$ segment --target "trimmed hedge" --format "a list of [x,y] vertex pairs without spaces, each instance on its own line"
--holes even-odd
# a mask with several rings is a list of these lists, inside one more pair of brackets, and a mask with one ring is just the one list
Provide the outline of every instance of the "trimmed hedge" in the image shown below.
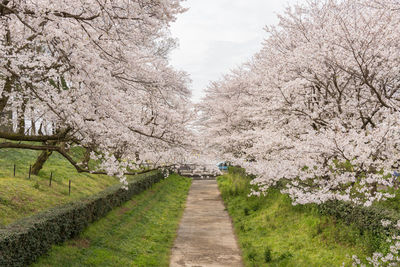
[[162,173],[158,171],[153,171],[148,173],[136,176],[134,181],[129,182],[128,190],[122,189],[120,185],[111,186],[102,192],[86,199],[57,207],[51,209],[23,219],[0,229],[0,266],[25,266],[37,260],[37,258],[47,252],[53,244],[58,244],[78,235],[83,230],[92,222],[104,216],[115,207],[119,206],[130,199],[135,195],[147,189],[153,184],[158,182],[164,177]]

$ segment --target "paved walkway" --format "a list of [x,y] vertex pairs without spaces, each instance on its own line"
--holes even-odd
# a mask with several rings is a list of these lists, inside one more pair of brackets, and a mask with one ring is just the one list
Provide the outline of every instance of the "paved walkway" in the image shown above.
[[198,267],[202,266],[209,267],[225,266],[236,267],[243,266],[238,246],[234,234],[232,225],[228,214],[224,206],[215,180],[193,180],[186,206],[180,225],[172,252],[170,266],[173,267]]

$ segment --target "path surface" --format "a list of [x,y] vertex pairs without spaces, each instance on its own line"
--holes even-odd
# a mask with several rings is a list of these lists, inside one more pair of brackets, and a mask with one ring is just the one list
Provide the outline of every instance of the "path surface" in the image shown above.
[[243,266],[238,246],[234,234],[232,225],[228,214],[223,204],[217,184],[216,180],[193,180],[186,206],[179,228],[177,237],[172,251],[170,267],[198,267],[202,266],[209,267],[225,266],[236,267]]

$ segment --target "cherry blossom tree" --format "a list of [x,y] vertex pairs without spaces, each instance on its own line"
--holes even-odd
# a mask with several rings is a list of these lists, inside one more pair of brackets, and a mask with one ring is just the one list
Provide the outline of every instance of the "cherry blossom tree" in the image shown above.
[[326,1],[311,1],[305,5],[298,5],[286,10],[277,26],[265,28],[268,34],[261,51],[242,67],[209,86],[207,95],[199,107],[201,116],[200,122],[213,147],[218,148],[215,152],[246,168],[250,172],[258,176],[253,181],[257,188],[253,194],[265,193],[267,188],[281,180],[287,185],[283,191],[291,196],[294,204],[319,203],[334,199],[348,201],[368,206],[377,201],[392,197],[393,179],[392,174],[399,158],[399,133],[400,46],[400,14],[396,8],[397,1],[344,1]]
[[[124,174],[127,168],[136,168],[138,163],[149,162],[156,166],[167,162],[172,150],[181,149],[185,151],[191,134],[187,126],[193,114],[189,99],[190,93],[186,86],[189,80],[185,73],[174,70],[168,63],[168,52],[175,47],[175,41],[169,37],[168,26],[183,11],[179,0],[129,0],[57,1],[43,0],[27,1],[0,0],[0,59],[0,109],[2,126],[9,124],[10,114],[18,114],[18,132],[11,132],[3,126],[0,136],[6,140],[0,143],[0,148],[30,149],[61,153],[67,159],[81,172],[94,171],[87,168],[88,155],[103,160],[100,169],[110,174]],[[87,148],[86,159],[79,162],[67,152],[71,145],[78,145]],[[51,122],[51,134],[36,126],[40,122]],[[25,123],[32,120],[31,126],[34,130],[29,135]],[[31,141],[40,143],[19,143],[11,141]]]

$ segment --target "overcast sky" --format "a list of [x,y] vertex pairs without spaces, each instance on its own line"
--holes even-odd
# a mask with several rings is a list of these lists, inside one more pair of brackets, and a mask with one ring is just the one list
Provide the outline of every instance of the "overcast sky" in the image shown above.
[[261,44],[266,35],[263,29],[265,25],[277,24],[277,13],[281,13],[285,7],[305,0],[188,0],[183,3],[189,10],[179,16],[177,21],[171,27],[172,36],[179,39],[179,47],[171,55],[171,64],[179,69],[187,71],[193,81],[192,86],[193,100],[198,101],[209,82],[218,79],[225,73],[249,59],[261,48]]

